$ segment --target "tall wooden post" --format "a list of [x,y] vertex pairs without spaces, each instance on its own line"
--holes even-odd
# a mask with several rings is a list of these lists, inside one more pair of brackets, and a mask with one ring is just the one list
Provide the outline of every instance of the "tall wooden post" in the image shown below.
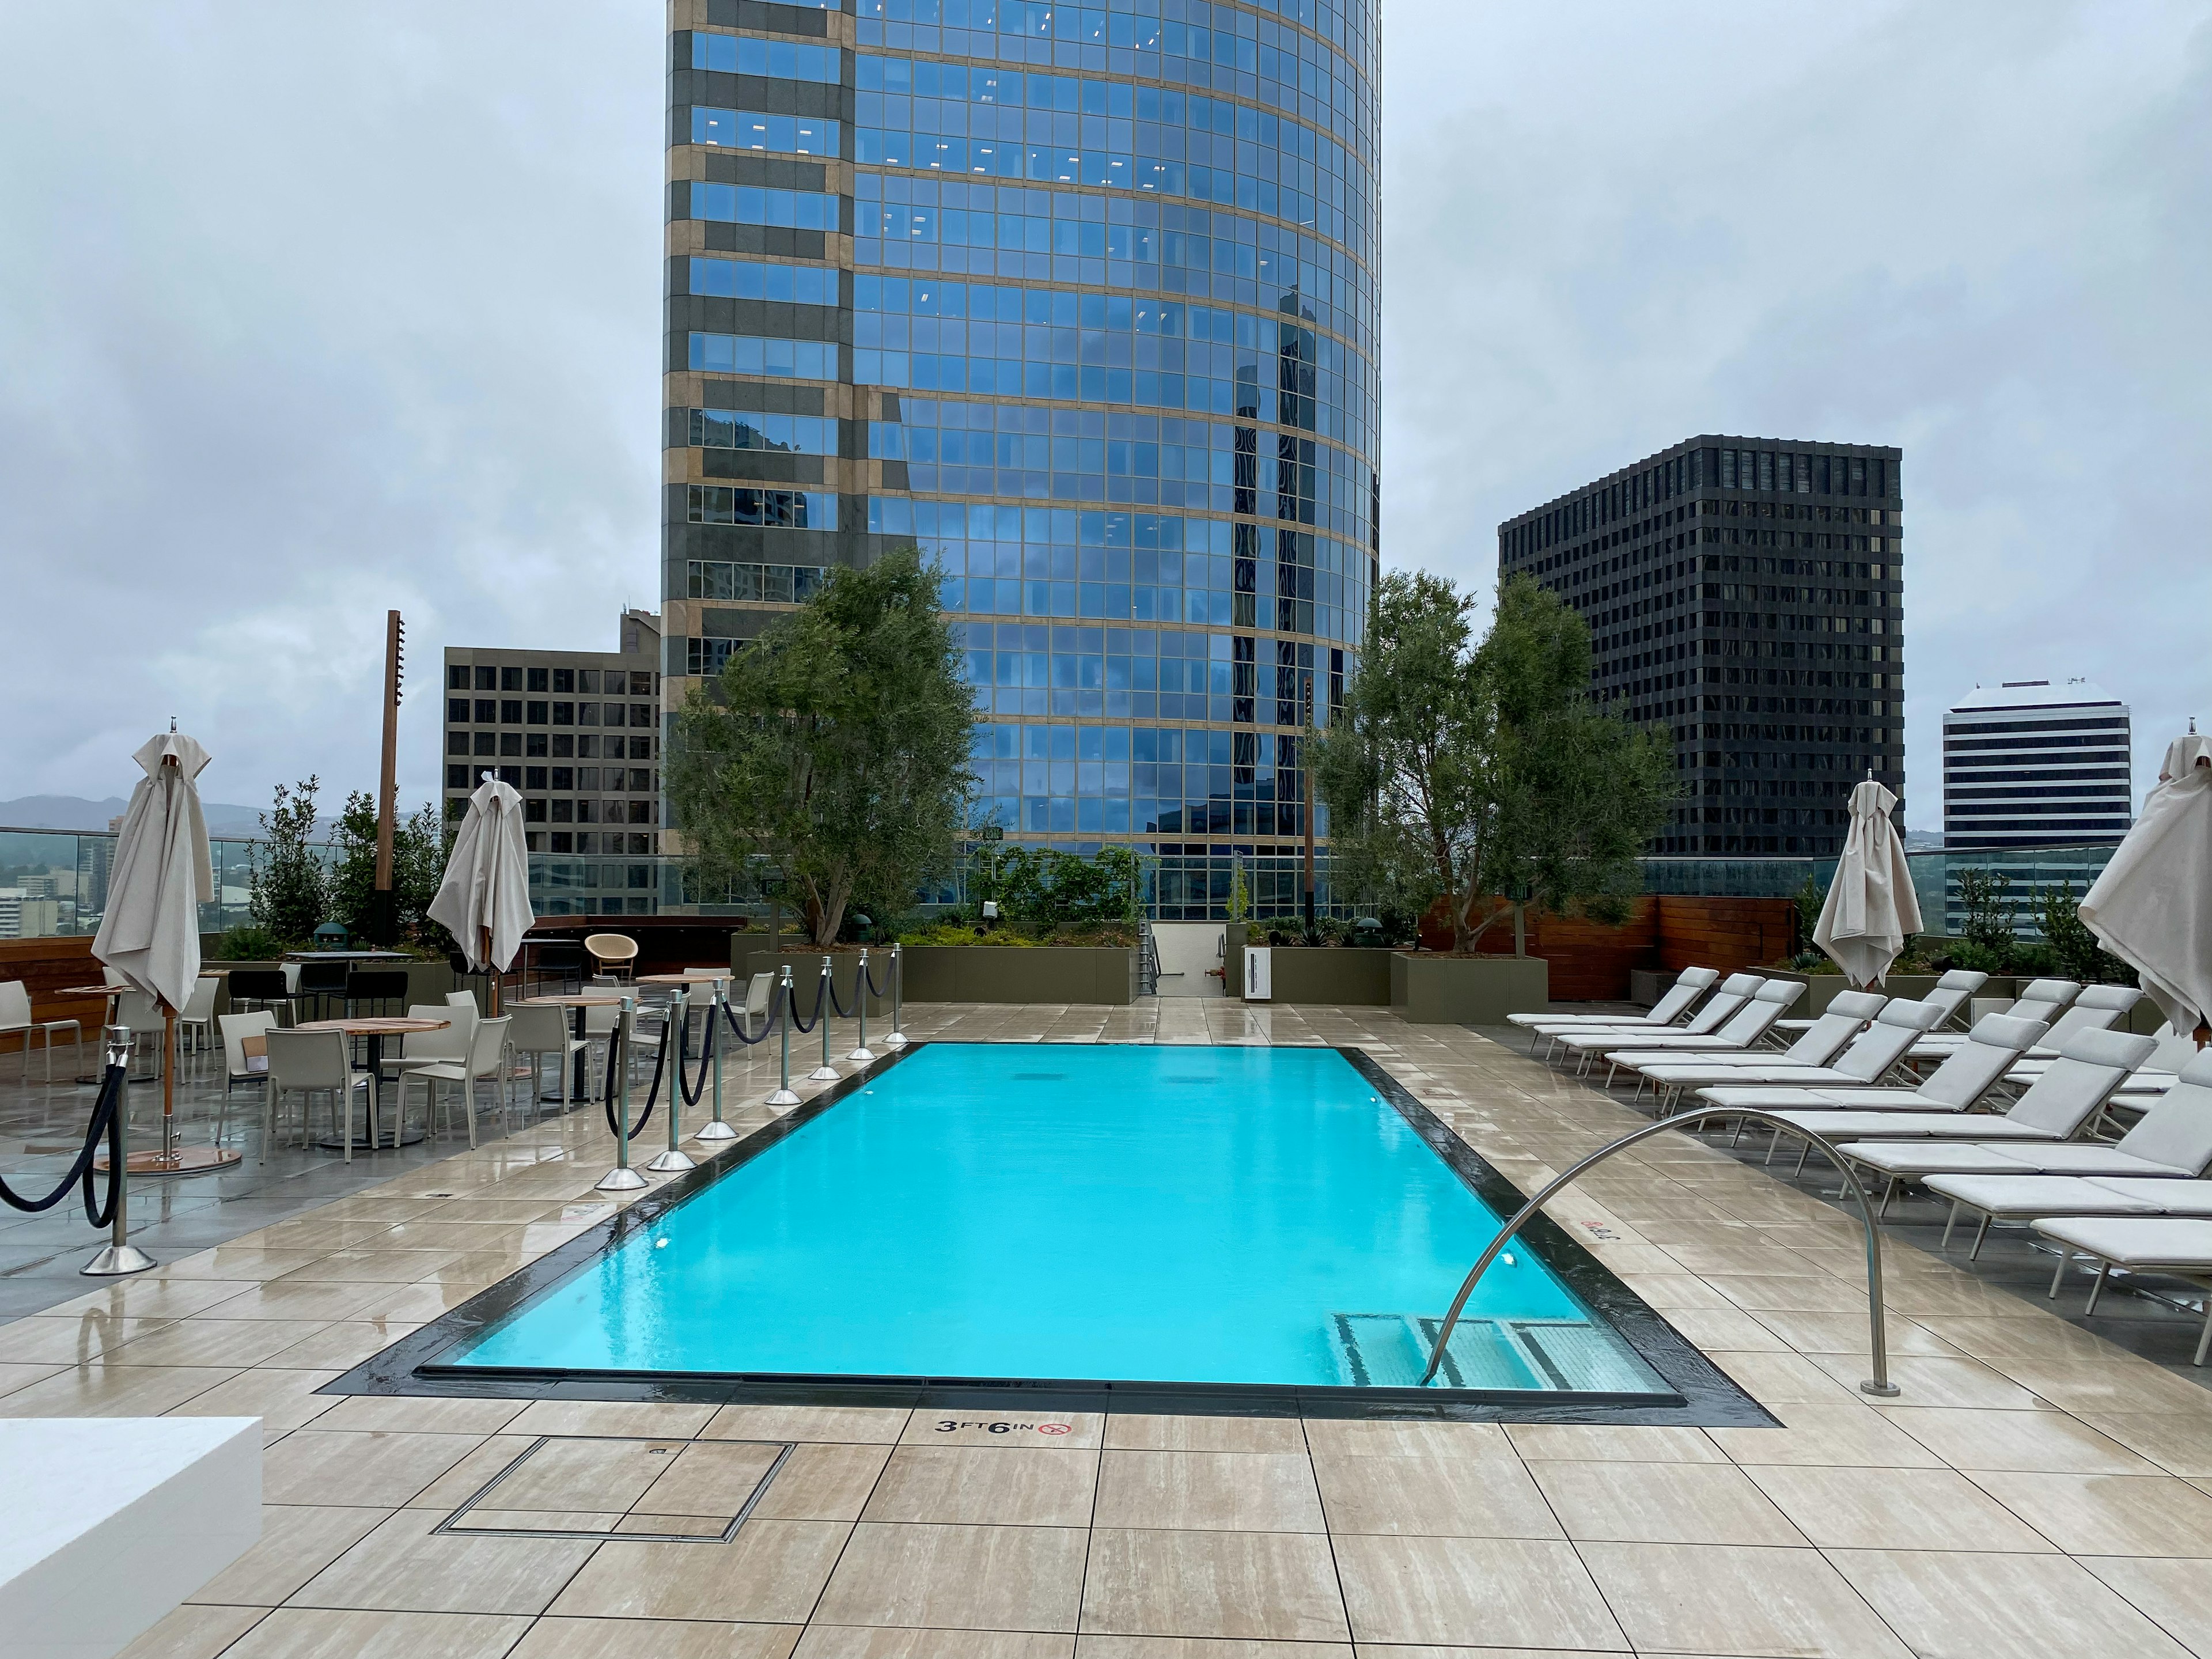
[[378,805],[377,842],[372,921],[375,943],[387,947],[397,941],[396,904],[393,884],[393,847],[396,817],[396,763],[401,687],[403,683],[404,628],[399,611],[387,612],[386,659],[383,693],[382,748]]

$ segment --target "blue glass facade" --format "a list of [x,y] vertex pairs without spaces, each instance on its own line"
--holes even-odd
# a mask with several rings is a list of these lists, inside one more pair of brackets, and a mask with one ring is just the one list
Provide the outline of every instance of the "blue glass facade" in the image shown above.
[[1377,0],[1126,0],[1091,9],[1005,0],[845,0],[845,8],[695,0],[670,38],[664,589],[670,705],[832,570],[911,541],[939,564],[978,708],[975,758],[986,813],[1008,836],[1075,848],[1129,839],[1160,854],[1162,915],[1218,912],[1232,860],[1243,863],[1264,909],[1296,908],[1292,867],[1306,836],[1300,734],[1343,694],[1378,564]]

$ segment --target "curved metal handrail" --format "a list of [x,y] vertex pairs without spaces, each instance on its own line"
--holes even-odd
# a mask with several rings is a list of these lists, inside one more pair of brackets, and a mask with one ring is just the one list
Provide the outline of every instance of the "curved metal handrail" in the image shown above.
[[1842,1174],[1858,1205],[1865,1236],[1868,1266],[1872,1378],[1860,1383],[1861,1391],[1875,1397],[1895,1397],[1901,1392],[1887,1377],[1879,1236],[1869,1201],[1862,1183],[1832,1143],[1771,1111],[1740,1106],[1710,1106],[1674,1115],[1644,1127],[1583,1158],[1545,1186],[1506,1223],[1466,1277],[1442,1325],[1420,1385],[1431,1383],[1440,1367],[1451,1335],[1476,1283],[1504,1248],[1552,1197],[1594,1166],[1629,1146],[1662,1133],[1714,1117],[1754,1118],[1804,1139],[1820,1149]]

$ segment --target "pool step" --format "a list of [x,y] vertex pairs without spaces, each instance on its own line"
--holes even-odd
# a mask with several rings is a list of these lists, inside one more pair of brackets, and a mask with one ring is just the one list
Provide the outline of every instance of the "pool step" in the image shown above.
[[[1587,1322],[1463,1318],[1455,1328],[1436,1382],[1442,1387],[1488,1390],[1651,1392],[1664,1387],[1614,1336]],[[1439,1317],[1404,1314],[1340,1314],[1330,1316],[1330,1332],[1340,1382],[1348,1387],[1419,1387],[1442,1321]]]

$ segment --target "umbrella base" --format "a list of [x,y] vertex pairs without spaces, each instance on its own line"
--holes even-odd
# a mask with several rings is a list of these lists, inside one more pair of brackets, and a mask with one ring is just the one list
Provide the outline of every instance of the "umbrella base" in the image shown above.
[[[152,1149],[127,1154],[125,1164],[126,1172],[134,1176],[161,1177],[198,1174],[240,1164],[243,1156],[238,1152],[215,1146],[181,1148],[171,1153]],[[105,1174],[108,1168],[108,1159],[96,1158],[94,1165],[94,1172]]]

